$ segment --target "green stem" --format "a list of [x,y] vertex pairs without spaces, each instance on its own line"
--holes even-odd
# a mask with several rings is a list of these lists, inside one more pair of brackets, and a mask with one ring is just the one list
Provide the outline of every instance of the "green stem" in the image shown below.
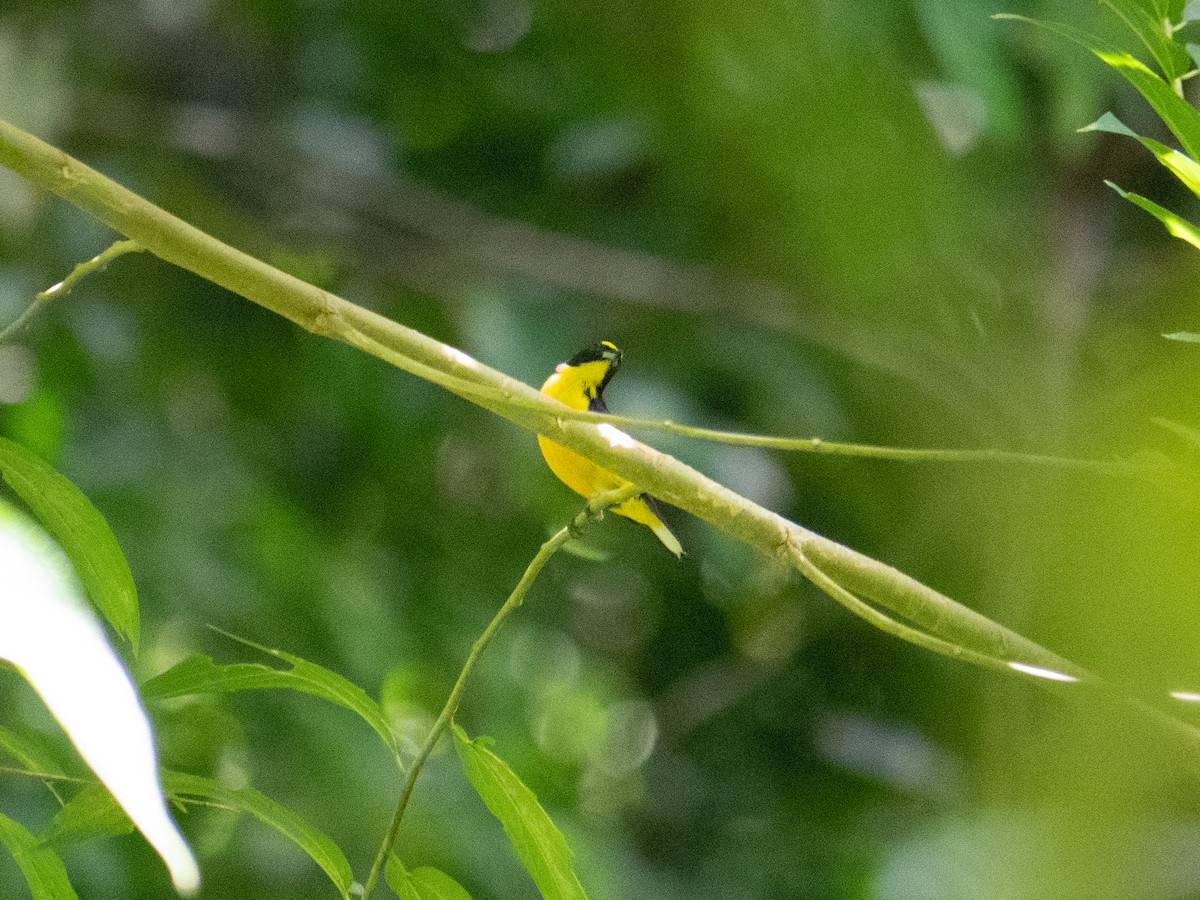
[[[672,457],[589,421],[579,421],[560,403],[438,341],[302,281],[225,244],[163,210],[73,158],[0,119],[0,163],[54,193],[162,258],[279,314],[314,333],[345,342],[441,386],[526,429],[552,439],[768,556],[797,567],[794,548],[837,583],[881,605],[921,632],[984,657],[1009,660],[1060,672],[1064,661],[1054,653],[885,564],[831,540],[750,501]],[[1200,738],[1182,723],[1194,750],[1200,750]]]
[[456,713],[468,679],[477,661],[506,617],[523,603],[525,596],[545,565],[570,537],[606,510],[640,493],[641,489],[631,485],[592,499],[570,524],[562,528],[544,543],[530,563],[516,586],[484,630],[475,641],[441,712],[408,769],[395,813],[375,859],[363,889],[363,900],[369,897],[396,842],[401,824],[414,788],[416,780],[429,756]]
[[132,240],[122,240],[116,242],[90,260],[79,264],[61,281],[47,289],[38,293],[28,307],[11,323],[0,331],[0,344],[9,341],[25,328],[37,313],[46,305],[53,300],[69,293],[81,279],[94,272],[103,270],[113,259],[128,253],[142,251],[142,247]]

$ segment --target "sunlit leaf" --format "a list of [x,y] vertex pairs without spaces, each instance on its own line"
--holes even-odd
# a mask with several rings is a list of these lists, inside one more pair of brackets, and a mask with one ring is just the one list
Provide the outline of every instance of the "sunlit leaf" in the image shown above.
[[1183,342],[1200,343],[1200,334],[1191,332],[1174,332],[1161,335],[1166,339]]
[[13,441],[0,437],[0,474],[66,552],[91,601],[117,632],[127,637],[136,651],[139,639],[139,612],[135,585],[126,560],[106,520],[81,491],[66,478],[38,457]]
[[23,826],[9,817],[0,814],[0,842],[8,848],[26,880],[34,900],[77,900],[78,896],[71,886],[64,866],[57,854]]
[[81,599],[66,560],[45,534],[6,504],[0,503],[0,655],[17,666],[38,692],[82,756],[166,863],[178,891],[192,893],[199,887],[199,873],[194,857],[166,810],[158,778],[158,766],[152,731],[132,682],[118,655],[111,649],[97,620]]
[[1189,0],[1184,8],[1182,15],[1182,21],[1186,23],[1200,20],[1200,0]]
[[112,795],[100,784],[89,784],[81,787],[70,801],[60,808],[42,834],[43,840],[57,844],[67,843],[101,836],[126,834],[134,830],[134,825]]
[[410,872],[403,865],[400,859],[393,854],[389,857],[385,872],[386,882],[402,900],[471,900],[469,893],[455,880],[440,870],[430,867],[418,867]]
[[172,798],[180,801],[201,800],[247,813],[293,842],[325,872],[343,897],[348,897],[353,883],[353,875],[350,865],[341,849],[324,833],[284,806],[250,787],[231,788],[223,786],[210,778],[169,771],[164,773],[164,785]]
[[[1172,420],[1154,416],[1150,421],[1154,424],[1171,432],[1191,445],[1193,449],[1200,449],[1200,431]],[[1200,335],[1193,335],[1194,342],[1200,342]]]
[[354,712],[372,728],[394,754],[398,753],[394,736],[378,705],[360,688],[342,676],[295,655],[250,644],[256,648],[279,658],[293,666],[287,671],[256,663],[217,664],[209,656],[196,654],[144,683],[141,688],[146,699],[161,699],[198,694],[225,693],[244,690],[283,689],[297,691],[319,697]]
[[1196,226],[1174,213],[1155,203],[1142,195],[1126,191],[1109,181],[1105,181],[1109,186],[1124,198],[1129,200],[1149,212],[1161,221],[1170,234],[1187,242],[1200,249],[1200,229]]
[[485,746],[486,738],[471,740],[460,726],[453,724],[452,729],[458,754],[470,781],[491,812],[501,822],[517,855],[546,900],[564,900],[568,898],[586,898],[586,894],[573,868],[573,853],[562,834],[538,801],[532,790],[526,786],[507,764]]
[[1109,111],[1091,124],[1078,129],[1082,132],[1095,131],[1103,131],[1134,138],[1153,153],[1160,163],[1171,172],[1193,193],[1200,197],[1200,164],[1184,154],[1153,139],[1138,135],[1126,126]]
[[1153,3],[1149,4],[1142,0],[1103,0],[1129,27],[1150,52],[1168,80],[1172,80],[1184,74],[1189,67],[1188,57],[1183,48],[1169,37],[1166,31],[1167,10],[1164,4]]
[[1012,14],[998,14],[993,18],[1025,22],[1045,29],[1065,37],[1088,49],[1103,61],[1121,73],[1145,98],[1180,142],[1187,154],[1194,159],[1200,157],[1200,113],[1175,91],[1168,83],[1133,56],[1109,45],[1099,39],[1080,30],[1064,24],[1033,19]]

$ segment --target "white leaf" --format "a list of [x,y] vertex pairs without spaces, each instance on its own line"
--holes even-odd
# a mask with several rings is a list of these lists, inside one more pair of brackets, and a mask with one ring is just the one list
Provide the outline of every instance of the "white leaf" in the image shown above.
[[196,860],[168,813],[162,793],[152,731],[133,684],[120,659],[108,643],[99,624],[83,602],[66,558],[47,536],[0,501],[0,656],[17,666],[34,687],[92,769],[166,863],[176,890],[187,895],[198,891],[200,878]]

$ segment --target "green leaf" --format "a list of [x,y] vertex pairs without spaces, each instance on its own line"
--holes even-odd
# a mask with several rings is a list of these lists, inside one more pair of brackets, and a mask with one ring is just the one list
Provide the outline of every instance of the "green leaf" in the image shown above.
[[1099,119],[1076,130],[1081,133],[1101,131],[1138,139],[1141,137],[1122,122],[1111,112],[1105,112]]
[[[1150,422],[1171,432],[1191,445],[1192,449],[1200,450],[1200,431],[1172,420],[1158,417],[1153,417]],[[1200,335],[1195,335],[1196,342],[1200,342]]]
[[1136,58],[1082,31],[1061,23],[1042,21],[1008,13],[994,15],[996,19],[1019,21],[1037,26],[1065,37],[1083,46],[1125,77],[1151,105],[1176,137],[1188,155],[1194,159],[1200,157],[1200,113],[1173,90],[1170,85]]
[[37,837],[13,819],[0,814],[0,840],[9,850],[25,878],[34,900],[78,900],[78,896],[71,886],[64,866],[58,855],[39,841]]
[[1105,114],[1089,125],[1079,129],[1080,132],[1103,131],[1134,138],[1153,153],[1160,163],[1171,172],[1193,193],[1200,197],[1200,165],[1184,154],[1153,139],[1144,137],[1135,133],[1110,112]]
[[573,854],[565,838],[540,804],[532,790],[525,785],[506,763],[485,746],[486,737],[472,741],[461,727],[454,723],[452,727],[457,751],[465,771],[475,789],[493,814],[502,824],[517,855],[546,900],[586,899],[586,894],[573,868]]
[[442,871],[431,867],[421,867],[409,872],[397,856],[393,853],[388,860],[385,872],[387,883],[402,900],[471,900],[470,895],[459,883]]
[[1200,250],[1200,229],[1196,226],[1179,216],[1139,194],[1125,191],[1110,181],[1104,182],[1121,196],[1148,211],[1162,222],[1170,234],[1187,242]]
[[136,652],[139,639],[139,612],[135,585],[127,562],[106,520],[81,491],[63,475],[20,445],[8,439],[0,438],[0,474],[66,552],[91,601],[117,632],[126,637]]
[[199,800],[247,813],[290,840],[308,855],[328,876],[343,898],[349,898],[354,879],[350,865],[341,849],[324,833],[287,808],[250,787],[234,788],[224,787],[212,779],[178,772],[164,771],[163,776],[167,792],[177,801]]
[[41,836],[44,841],[60,845],[96,837],[126,834],[134,831],[134,825],[110,792],[101,785],[97,783],[84,785],[55,815]]
[[56,757],[32,740],[5,727],[0,725],[0,750],[33,772],[55,776],[62,776],[66,774]]
[[1171,333],[1166,333],[1162,335],[1165,339],[1183,342],[1200,343],[1200,334],[1191,332],[1175,332]]
[[1140,0],[1103,0],[1104,4],[1114,11],[1129,27],[1150,52],[1168,80],[1172,81],[1185,73],[1189,67],[1188,55],[1183,48],[1169,37],[1166,31],[1167,4],[1148,4]]
[[142,695],[148,699],[163,699],[196,694],[225,693],[243,690],[286,689],[317,696],[355,713],[375,731],[394,755],[399,754],[395,739],[378,704],[360,688],[342,676],[294,655],[242,641],[250,646],[281,659],[293,667],[287,671],[256,663],[216,664],[211,657],[199,654],[189,657],[170,669],[146,681],[142,686]]

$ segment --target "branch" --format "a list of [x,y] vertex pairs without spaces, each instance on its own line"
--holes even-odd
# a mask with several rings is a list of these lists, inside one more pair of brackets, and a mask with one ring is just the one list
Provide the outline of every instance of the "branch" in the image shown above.
[[12,339],[27,326],[40,309],[53,300],[70,293],[79,281],[90,274],[105,269],[110,261],[121,255],[142,250],[134,241],[122,240],[115,243],[88,261],[79,264],[61,281],[38,293],[28,307],[11,323],[0,331],[0,345]]
[[545,565],[564,544],[588,523],[603,516],[608,509],[637,494],[637,488],[629,486],[590,500],[574,519],[544,542],[512,592],[474,643],[443,708],[409,768],[392,821],[376,856],[361,895],[364,900],[369,897],[387,860],[394,848],[403,818],[421,769],[444,732],[454,719],[466,684],[475,664],[506,617],[524,602],[525,596]]
[[[542,434],[602,465],[654,495],[702,519],[742,543],[795,567],[803,558],[827,577],[816,581],[827,592],[831,581],[886,608],[912,627],[893,632],[911,641],[910,630],[962,648],[964,659],[984,658],[1018,664],[1016,671],[1061,673],[1097,687],[1103,683],[1096,677],[1046,649],[889,566],[828,539],[750,501],[677,460],[610,427],[600,428],[569,414],[563,405],[452,347],[302,281],[225,244],[154,205],[73,158],[0,119],[0,163],[53,192],[166,261],[186,269],[291,320],[307,330],[347,343],[446,389],[530,431]],[[1200,750],[1200,732],[1173,719],[1195,750]]]

